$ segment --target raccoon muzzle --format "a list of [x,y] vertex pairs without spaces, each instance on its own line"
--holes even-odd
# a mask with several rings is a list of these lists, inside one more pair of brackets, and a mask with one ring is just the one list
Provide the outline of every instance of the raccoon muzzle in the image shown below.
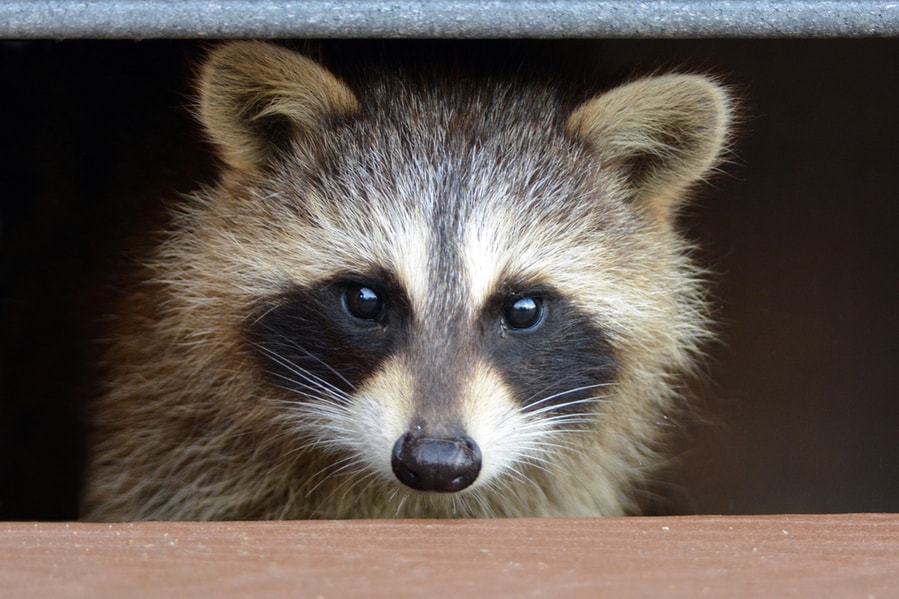
[[457,492],[469,487],[477,478],[481,468],[481,452],[474,440],[466,436],[448,438],[432,437],[408,433],[398,439],[393,448],[391,460],[393,472],[402,483],[418,491]]

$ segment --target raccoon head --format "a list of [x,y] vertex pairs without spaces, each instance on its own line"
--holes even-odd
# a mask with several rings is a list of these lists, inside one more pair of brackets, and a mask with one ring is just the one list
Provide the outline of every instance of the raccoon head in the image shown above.
[[[200,107],[203,121],[227,164],[229,193],[217,208],[226,235],[216,242],[227,263],[221,270],[247,317],[242,324],[267,394],[295,445],[292,456],[320,452],[333,458],[323,474],[346,481],[341,496],[369,506],[364,515],[541,514],[621,513],[626,503],[619,491],[642,469],[673,393],[671,376],[687,368],[706,324],[697,278],[671,222],[685,190],[713,167],[725,142],[730,109],[726,93],[707,77],[671,74],[633,82],[573,106],[552,89],[521,83],[454,81],[415,82],[378,74],[351,87],[317,64],[287,50],[260,43],[236,43],[215,51],[202,74]],[[355,513],[351,507],[316,512],[331,516]]]

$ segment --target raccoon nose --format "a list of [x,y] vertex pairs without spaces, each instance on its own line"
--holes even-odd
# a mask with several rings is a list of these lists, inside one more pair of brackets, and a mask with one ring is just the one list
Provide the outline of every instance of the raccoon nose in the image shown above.
[[481,452],[474,440],[467,436],[450,438],[429,437],[407,433],[395,443],[392,453],[392,469],[399,480],[407,486],[420,491],[455,492],[465,489],[475,481],[481,468]]

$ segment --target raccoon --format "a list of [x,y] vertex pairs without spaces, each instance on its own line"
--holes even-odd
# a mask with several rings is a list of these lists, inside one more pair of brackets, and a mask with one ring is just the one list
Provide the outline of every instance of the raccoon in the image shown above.
[[725,88],[703,75],[666,74],[627,83],[603,94],[573,99],[556,86],[524,78],[419,76],[383,68],[344,79],[291,49],[260,42],[236,42],[212,50],[199,76],[198,114],[223,163],[217,184],[188,198],[119,312],[106,360],[108,380],[93,409],[90,456],[81,514],[86,521],[438,517],[573,517],[629,515],[638,511],[637,492],[659,464],[666,419],[681,403],[679,381],[694,370],[701,344],[710,336],[702,273],[690,260],[690,246],[677,231],[675,216],[688,189],[714,169],[727,142],[733,104]]

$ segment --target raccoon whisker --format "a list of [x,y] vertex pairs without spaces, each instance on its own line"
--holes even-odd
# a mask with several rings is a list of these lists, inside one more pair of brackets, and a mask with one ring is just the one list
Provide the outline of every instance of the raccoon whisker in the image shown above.
[[380,482],[378,473],[367,471],[362,476],[356,477],[352,484],[347,487],[347,488],[341,496],[341,500],[345,500],[350,491],[356,486],[365,483],[365,485],[359,490],[358,495],[363,495],[374,485]]
[[[281,389],[286,391],[293,395],[300,395],[307,398],[318,399],[325,399],[337,403],[344,404],[348,403],[350,396],[338,390],[331,389],[322,385],[313,379],[307,377],[308,381],[291,377],[281,373],[271,373],[272,377],[285,382],[291,386],[280,386]],[[295,374],[302,374],[298,372]]]
[[[310,439],[308,443],[295,448],[290,452],[289,456],[297,456],[309,451],[317,449],[329,453],[336,453],[345,448],[336,442],[323,436]],[[327,431],[342,433],[344,429],[337,429],[332,427]]]
[[353,422],[350,412],[351,408],[351,397],[343,394],[334,394],[324,391],[313,394],[298,393],[296,386],[303,386],[302,381],[292,380],[286,377],[279,377],[291,386],[278,386],[292,395],[302,395],[303,401],[290,400],[284,401],[293,408],[292,413],[300,414],[304,417],[319,420],[323,417],[330,419],[342,420],[348,422]]
[[371,476],[370,472],[358,477],[343,477],[326,496],[322,498],[318,505],[323,506],[332,503],[335,496],[339,493],[342,500],[345,500],[348,494],[359,484]]
[[[610,383],[599,383],[601,384],[588,385],[570,389],[545,397],[537,401],[528,404],[524,411],[532,413],[541,413],[532,409],[535,407],[563,396],[588,390],[607,387],[613,385]],[[549,409],[558,409],[568,404],[563,404],[560,406],[549,406]],[[540,409],[546,409],[548,406],[544,406]]]
[[[323,435],[312,435],[305,431],[303,434],[304,439],[302,443],[296,444],[283,454],[283,461],[289,461],[315,450],[318,450],[332,454],[340,454],[340,450],[343,448]],[[297,438],[289,433],[283,433],[281,437],[286,438],[292,441]],[[342,464],[347,458],[338,458],[340,459],[330,466],[337,466]],[[343,429],[338,429],[332,426],[327,432],[340,431],[341,433]]]
[[[292,396],[297,395],[301,395],[304,399],[315,402],[316,407],[322,407],[326,405],[337,405],[344,407],[349,400],[341,396],[333,396],[326,391],[324,392],[309,386],[302,382],[280,374],[276,377],[285,382],[287,384],[273,385],[277,388],[287,393]],[[303,405],[294,402],[289,402],[291,406]],[[308,393],[302,391],[304,388]]]
[[[547,432],[536,431],[524,434],[524,439],[529,439],[532,450],[537,451],[544,455],[548,455],[562,453],[566,453],[588,459],[590,458],[589,450],[565,441],[566,435],[581,435],[585,432],[581,429],[563,429],[553,429]],[[547,464],[553,465],[556,460],[550,459]]]
[[[370,488],[378,482],[374,472],[361,472],[357,475],[347,475],[320,504],[325,505],[351,505],[363,497]],[[369,495],[378,495],[378,493],[369,493]]]
[[[539,429],[522,434],[519,438],[520,442],[528,448],[517,461],[535,467],[552,476],[552,472],[557,466],[557,460],[552,457],[556,454],[565,453],[577,455],[584,458],[589,459],[587,452],[574,446],[557,442],[546,438],[547,432]],[[560,431],[552,430],[552,434],[580,433],[584,432],[576,429],[564,429]]]
[[[488,501],[488,498],[482,496],[482,501],[484,505],[484,513],[486,517],[495,517],[503,514],[495,507],[495,503],[491,501]],[[505,514],[508,515],[508,511],[505,512]]]
[[[309,389],[319,389],[326,392],[333,397],[349,397],[348,393],[331,384],[298,365],[288,360],[276,352],[258,343],[257,347],[277,363],[285,368],[292,374],[298,375],[307,383],[302,386]],[[277,373],[271,373],[280,378],[285,379],[286,377]],[[332,368],[331,370],[344,381],[343,377]],[[287,382],[293,382],[289,378]],[[319,358],[315,358],[320,362]]]
[[[571,434],[583,434],[584,430],[581,428],[556,428],[554,427],[551,432],[555,435],[556,434],[562,435]],[[585,420],[584,423],[588,423]],[[578,424],[576,421],[574,424]]]
[[[337,491],[345,482],[339,478],[335,481],[332,476],[329,468],[323,466],[313,477],[321,479],[315,484],[318,489],[326,481],[333,483],[333,485],[328,493],[315,504],[314,512],[319,513],[327,510],[322,510],[322,506],[326,506]],[[308,492],[303,494],[308,502],[313,496]]]
[[393,486],[388,489],[387,494],[385,501],[388,504],[396,502],[399,494],[399,486]]
[[[555,475],[542,465],[544,462],[558,469],[559,464],[556,462],[551,462],[546,458],[539,454],[535,454],[529,457],[528,462],[530,466],[542,470],[551,476]],[[595,509],[595,513],[600,514],[603,512],[598,500],[592,491],[584,481],[579,476],[573,480],[579,487],[585,491],[585,495],[591,498]],[[585,451],[577,451],[574,453],[583,458],[589,460],[590,456]],[[542,447],[538,450],[544,453],[555,452]],[[540,487],[540,491],[545,494],[544,490]],[[602,468],[608,472],[608,468]]]
[[356,391],[356,386],[351,382],[341,373],[331,365],[326,362],[293,340],[289,340],[293,347],[304,352],[307,356],[323,366],[332,373],[352,391]]
[[555,452],[568,449],[568,445],[555,442],[554,440],[547,440],[547,431],[533,431],[524,434],[519,437],[522,443],[526,444],[528,450],[523,455],[521,461],[526,462],[532,458],[545,464],[549,467],[553,466],[554,462],[549,456]]
[[[396,509],[396,513],[397,517],[399,517],[407,501],[409,500],[410,496],[408,493],[404,493],[397,504]],[[395,488],[393,497],[390,499],[394,500],[399,493],[399,491]]]
[[[554,451],[570,451],[571,449],[569,446],[554,442],[545,440],[539,440],[534,443],[533,447],[542,451],[545,453],[550,453]],[[551,462],[547,462],[548,464]]]
[[291,491],[290,495],[275,518],[277,520],[286,520],[291,509],[296,502],[295,493]]
[[[345,383],[350,390],[355,390],[355,386],[338,371],[332,366],[310,351],[293,339],[285,335],[271,329],[271,327],[266,328],[279,338],[284,340],[288,345],[304,353],[309,358],[322,365]],[[260,343],[254,344],[273,357],[284,358]]]
[[582,405],[608,403],[608,396],[597,396],[593,397],[584,398],[556,405],[544,406],[542,408],[535,410],[523,410],[522,412],[530,419],[543,414],[561,410],[575,406]]
[[552,427],[547,429],[536,428],[529,430],[521,431],[517,438],[523,443],[533,446],[539,445],[543,440],[548,438],[553,439],[557,439],[565,437],[569,435],[583,435],[585,432],[585,428],[565,427],[558,428]]
[[[346,393],[322,380],[311,373],[294,364],[287,361],[274,354],[270,354],[272,359],[282,365],[290,374],[300,378],[294,378],[279,372],[269,371],[270,375],[276,378],[295,385],[302,390],[307,390],[311,392],[321,393],[336,398],[349,397]],[[287,390],[293,393],[297,393],[298,389],[294,388],[288,388]]]
[[[350,466],[354,465],[358,467],[356,475],[344,477],[343,493],[341,495],[341,499],[345,499],[349,492],[362,483],[366,483],[361,492],[363,493],[374,484],[378,481],[378,477],[377,473],[365,467],[364,461],[354,457],[350,461]],[[333,493],[327,498],[330,499]],[[336,488],[335,492],[340,489]]]
[[472,517],[475,515],[474,510],[467,506],[470,501],[474,503],[479,507],[481,514],[488,517],[493,515],[493,511],[488,503],[482,493],[476,491],[468,494],[461,498],[464,500],[463,506],[464,504],[466,508],[467,516]]
[[[551,474],[552,470],[552,464],[548,459],[539,455],[525,456],[521,462],[524,465],[541,471],[547,474]],[[538,488],[540,488],[539,484],[531,478],[525,475],[526,474],[516,468],[512,470],[519,481],[528,483]]]
[[356,465],[356,460],[351,456],[345,456],[334,463],[320,469],[310,478],[320,477],[322,478],[306,491],[305,496],[307,499],[327,481],[332,477],[338,476],[345,471]]
[[[556,387],[575,377],[574,375],[567,375],[561,379],[545,386],[539,390],[533,393],[522,401],[523,404],[528,406],[537,405],[563,395],[581,390],[581,388],[573,388],[567,389],[558,393],[547,396],[543,396],[544,392],[551,387]],[[597,384],[584,387],[587,388],[600,386],[603,384]]]
[[517,465],[525,465],[530,463],[533,459],[551,468],[552,463],[544,458],[543,454],[550,453],[541,447],[539,441],[542,435],[538,433],[527,433],[517,437],[517,443],[519,447],[514,456],[510,459],[508,467],[511,471],[521,474],[517,469]]
[[547,424],[551,423],[572,422],[590,423],[596,421],[600,414],[599,412],[588,412],[580,411],[578,412],[568,412],[555,414],[548,412],[540,418],[528,418],[526,426],[536,426],[542,423]]
[[[533,488],[539,495],[545,495],[544,489],[540,486],[538,482],[527,476],[518,467],[513,465],[507,471],[507,475],[501,480],[497,480],[493,488],[498,495],[503,497],[508,494],[515,493],[520,486],[528,486]],[[549,468],[539,463],[532,461],[533,455],[527,459],[520,463],[539,470],[551,475]],[[511,483],[517,482],[518,488]]]
[[293,404],[294,409],[293,413],[296,418],[300,417],[314,423],[324,420],[331,422],[339,422],[350,424],[354,422],[352,414],[348,406],[341,403],[327,401],[328,398],[319,398],[319,401],[307,402]]
[[598,413],[587,412],[587,413],[582,412],[555,414],[550,413],[542,418],[529,418],[518,428],[522,430],[541,429],[548,429],[550,425],[555,425],[567,423],[578,423],[585,424],[594,423],[599,416]]
[[468,518],[475,517],[477,513],[488,514],[490,512],[489,508],[482,500],[478,493],[474,493],[467,495],[458,495],[461,516]]
[[[548,425],[570,422],[590,423],[594,423],[599,416],[599,412],[582,411],[561,413],[557,414],[552,411],[548,410],[536,415],[541,417],[537,418],[528,414],[529,418],[519,427],[525,430],[537,428],[549,428]],[[585,402],[576,402],[571,405],[587,404],[591,404],[595,402],[583,401]]]
[[[536,400],[540,397],[549,389],[563,384],[568,380],[575,378],[575,374],[569,374],[558,380],[556,380],[538,389],[522,400],[522,403],[526,405],[531,405],[536,402],[538,403],[546,399]],[[568,392],[564,391],[563,394]]]
[[[471,517],[477,512],[475,505],[477,502],[477,495],[473,494],[470,498],[462,495],[458,495],[458,500],[459,512],[462,517]],[[481,511],[483,511],[483,505],[479,505]]]
[[[269,305],[266,309],[255,312],[255,317],[251,320],[248,319],[250,325],[256,325],[264,321],[267,316],[278,310],[279,306],[277,303],[274,303]],[[267,326],[265,329],[271,331],[273,327]]]
[[[329,442],[335,438],[351,434],[354,429],[352,415],[341,409],[336,408],[333,404],[322,402],[312,406],[305,404],[297,405],[292,413],[283,415],[283,421],[296,428],[297,432],[308,437],[311,442],[311,447],[334,447]],[[324,432],[337,433],[328,435],[322,434]]]

